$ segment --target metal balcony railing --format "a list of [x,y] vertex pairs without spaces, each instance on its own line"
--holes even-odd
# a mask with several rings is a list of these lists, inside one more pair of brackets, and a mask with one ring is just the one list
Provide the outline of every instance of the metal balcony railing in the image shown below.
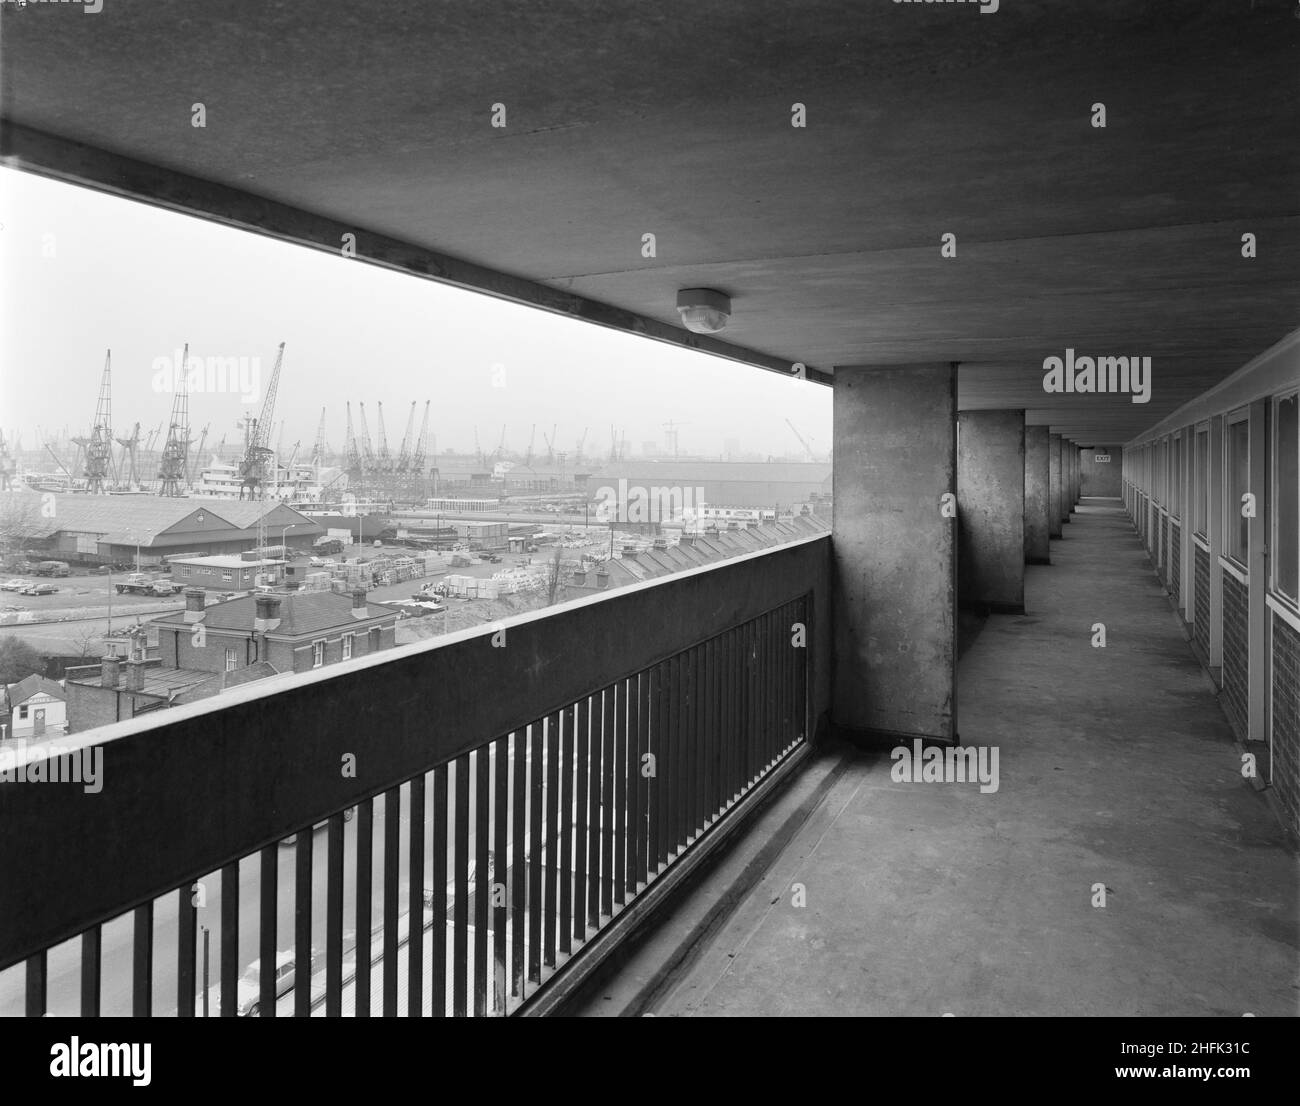
[[650,910],[656,897],[741,820],[734,815],[803,754],[827,695],[829,538],[818,536],[440,640],[395,650],[294,679],[276,680],[62,741],[103,748],[103,787],[94,795],[72,784],[13,784],[0,791],[8,847],[0,860],[0,1013],[175,1014],[496,1015],[544,1010]]

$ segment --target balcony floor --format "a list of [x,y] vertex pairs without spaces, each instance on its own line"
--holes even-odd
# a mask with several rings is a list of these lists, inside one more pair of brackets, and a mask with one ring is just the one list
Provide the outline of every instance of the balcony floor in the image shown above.
[[[982,795],[976,783],[893,783],[889,754],[825,750],[721,863],[711,871],[585,1009],[586,1014],[653,1013],[658,1016],[837,1015],[1296,1015],[1297,859],[1265,798],[1240,775],[1240,750],[1130,525],[1114,501],[1096,500],[1076,514],[1052,549],[1053,565],[1027,568],[1026,616],[992,616],[959,665],[961,744],[999,748],[999,790]],[[1105,622],[1108,648],[1091,648],[1091,626]],[[806,907],[792,905],[794,884],[806,887]],[[1107,887],[1105,908],[1092,905],[1096,883]],[[771,847],[781,825],[792,833],[784,847]]]

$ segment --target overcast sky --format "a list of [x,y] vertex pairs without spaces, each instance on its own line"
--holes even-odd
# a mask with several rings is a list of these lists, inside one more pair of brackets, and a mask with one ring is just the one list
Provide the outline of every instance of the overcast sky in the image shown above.
[[[543,432],[558,424],[556,448],[569,451],[588,426],[587,452],[608,457],[611,423],[623,431],[633,456],[643,441],[665,442],[663,422],[678,421],[681,451],[721,455],[725,438],[736,438],[745,452],[800,455],[800,447],[784,420],[788,417],[821,455],[830,447],[830,389],[510,303],[20,172],[0,168],[0,425],[7,435],[20,430],[24,449],[38,445],[37,430],[85,433],[92,424],[106,349],[111,349],[113,433],[123,435],[139,420],[142,439],[170,414],[171,394],[157,388],[157,372],[188,341],[192,357],[259,357],[264,389],[281,340],[286,347],[275,418],[286,418],[285,447],[298,440],[309,457],[322,405],[327,409],[327,438],[332,449],[343,448],[346,402],[365,402],[374,436],[375,401],[383,401],[390,447],[396,453],[412,400],[432,400],[430,428],[439,449],[472,450],[476,423],[485,450],[495,449],[504,422],[508,449],[524,450],[536,422],[536,449],[544,454]],[[189,414],[195,437],[210,422],[210,443],[240,440],[236,421],[262,403],[243,403],[237,391],[191,396]]]

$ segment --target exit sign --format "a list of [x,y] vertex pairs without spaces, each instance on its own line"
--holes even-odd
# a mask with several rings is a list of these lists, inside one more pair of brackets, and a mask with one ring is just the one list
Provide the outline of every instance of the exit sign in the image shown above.
[[1094,463],[1111,463],[1111,458],[1109,454],[1096,454],[1094,457]]

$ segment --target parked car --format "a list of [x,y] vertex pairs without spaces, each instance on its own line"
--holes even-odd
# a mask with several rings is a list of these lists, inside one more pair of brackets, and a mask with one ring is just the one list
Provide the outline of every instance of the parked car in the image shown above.
[[0,586],[0,590],[7,591],[19,591],[28,586],[28,581],[22,578],[15,577],[5,581]]
[[16,605],[5,605],[0,607],[0,613],[14,613],[28,610],[27,607]]
[[71,567],[65,562],[49,560],[38,563],[32,571],[34,575],[53,577],[67,577],[71,575]]
[[[242,1017],[260,1017],[261,958],[252,961],[236,982],[236,1015]],[[280,950],[275,956],[275,994],[278,999],[294,989],[296,973],[295,953],[291,950]],[[214,984],[209,989],[209,1016],[220,1016],[220,984]],[[311,962],[314,967],[318,958],[318,949],[313,946],[311,950]],[[196,998],[196,1014],[202,1015],[202,996]]]
[[20,590],[20,594],[35,596],[41,596],[50,595],[58,592],[59,588],[53,584],[47,583],[31,583]]

